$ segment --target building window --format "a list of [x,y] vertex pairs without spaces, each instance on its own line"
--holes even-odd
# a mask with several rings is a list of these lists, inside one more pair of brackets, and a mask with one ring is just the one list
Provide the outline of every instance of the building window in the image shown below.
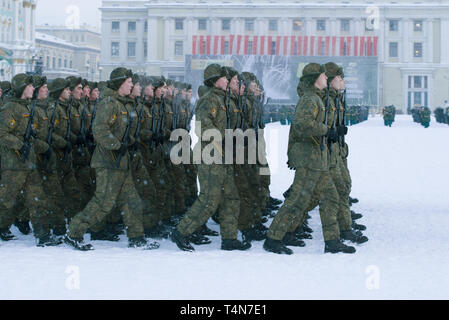
[[119,56],[119,42],[112,42],[111,45],[111,56]]
[[398,57],[398,42],[390,42],[389,45],[389,57],[393,57],[394,58]]
[[349,31],[350,29],[350,20],[348,19],[342,19],[341,22],[341,31]]
[[255,54],[255,52],[253,52],[253,41],[248,41],[248,54]]
[[422,58],[423,56],[423,47],[421,42],[417,42],[419,43],[414,43],[414,53],[413,51],[414,57],[418,58]]
[[316,21],[318,22],[317,23],[316,27],[317,31],[325,31],[325,20],[321,19]]
[[254,31],[254,19],[245,19],[245,31]]
[[205,19],[199,19],[198,22],[198,29],[201,30],[207,30],[207,20]]
[[128,33],[135,33],[136,31],[136,22],[134,21],[129,21],[128,24]]
[[302,20],[293,20],[293,30],[296,31],[300,31],[302,28]]
[[134,42],[128,42],[128,57],[135,57],[136,55],[136,43]]
[[428,77],[420,75],[415,76],[411,75],[412,76],[408,76],[408,109],[417,106],[423,106],[428,107]]
[[413,23],[414,30],[415,32],[419,32],[423,31],[423,21],[421,20],[414,20]]
[[148,31],[148,21],[145,21],[144,26],[144,33],[147,33]]
[[175,30],[183,30],[183,19],[175,19]]
[[50,58],[48,55],[46,58],[46,66],[48,70],[50,67]]
[[59,69],[62,68],[62,60],[60,57],[58,60],[58,67]]
[[389,31],[398,31],[399,23],[399,21],[397,20],[389,20]]
[[148,45],[147,41],[145,41],[143,42],[144,54],[144,58],[146,58],[148,54]]
[[178,56],[182,56],[183,54],[183,41],[175,41],[175,55]]
[[118,21],[112,21],[112,32],[119,32],[120,26],[120,22]]
[[56,69],[56,59],[54,56],[52,59],[52,69]]
[[277,31],[278,29],[278,21],[276,20],[269,20],[269,31]]
[[230,30],[230,26],[231,20],[229,19],[222,19],[222,29],[223,31],[227,31]]
[[67,68],[67,59],[64,59],[64,68]]

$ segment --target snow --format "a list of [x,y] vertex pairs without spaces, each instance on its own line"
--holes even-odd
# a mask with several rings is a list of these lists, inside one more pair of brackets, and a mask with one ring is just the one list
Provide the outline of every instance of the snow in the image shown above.
[[[219,237],[214,237],[211,245],[197,247],[194,253],[181,252],[168,240],[160,241],[161,249],[149,251],[128,248],[125,235],[118,243],[93,241],[96,250],[89,252],[77,252],[66,246],[47,248],[35,247],[33,236],[22,236],[14,226],[11,230],[20,240],[0,243],[0,299],[425,299],[449,299],[449,239],[448,228],[449,200],[447,195],[449,152],[449,126],[432,121],[428,129],[412,122],[411,116],[399,115],[391,128],[383,126],[382,118],[377,116],[350,128],[347,140],[350,147],[349,164],[353,181],[353,196],[361,200],[351,208],[365,216],[356,222],[366,225],[369,242],[356,246],[357,252],[353,255],[323,253],[324,247],[318,212],[313,210],[310,225],[314,230],[313,240],[306,240],[306,248],[293,248],[295,255],[281,256],[263,251],[262,242],[255,242],[248,252],[221,252]],[[268,124],[266,134],[269,151],[268,159],[272,168],[272,196],[280,198],[292,181],[294,172],[286,167],[286,152],[289,127],[278,124]],[[218,226],[210,220],[208,226],[217,231]]]

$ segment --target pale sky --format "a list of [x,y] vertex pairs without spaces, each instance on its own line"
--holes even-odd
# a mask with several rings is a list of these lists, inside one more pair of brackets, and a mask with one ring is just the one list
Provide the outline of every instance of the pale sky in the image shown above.
[[36,15],[36,25],[42,25],[47,23],[50,25],[71,25],[78,21],[76,12],[79,12],[79,22],[81,25],[85,23],[89,25],[100,29],[101,23],[101,15],[98,9],[101,5],[101,0],[56,0],[58,1],[50,0],[37,0]]

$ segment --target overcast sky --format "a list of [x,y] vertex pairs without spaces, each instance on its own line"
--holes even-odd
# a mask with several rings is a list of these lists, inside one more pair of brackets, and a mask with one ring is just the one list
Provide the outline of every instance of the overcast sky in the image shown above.
[[[56,0],[58,1],[50,0],[37,0],[36,15],[36,21],[37,25],[42,25],[47,23],[50,25],[72,25],[77,23],[82,24],[86,23],[99,29],[101,25],[101,15],[98,8],[101,6],[101,0]],[[79,12],[79,20],[78,17],[77,12]]]

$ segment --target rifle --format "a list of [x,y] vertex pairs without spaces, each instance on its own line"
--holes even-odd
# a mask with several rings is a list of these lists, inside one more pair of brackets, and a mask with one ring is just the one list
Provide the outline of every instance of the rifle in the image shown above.
[[133,114],[135,114],[137,107],[137,99],[135,99],[134,105],[132,111],[129,113],[127,126],[125,130],[124,136],[123,136],[119,152],[116,163],[116,169],[120,168],[121,159],[128,151],[129,144],[130,130],[134,119]]
[[54,129],[56,117],[56,103],[51,117],[49,130],[46,141],[49,146],[48,152],[47,153],[43,155],[43,168],[46,169],[47,167],[48,162],[50,158],[52,151],[51,142],[52,144],[52,136]]
[[86,135],[87,142],[87,146],[89,150],[90,154],[94,154],[93,153],[95,149],[95,143],[93,133],[93,123],[95,119],[96,115],[97,105],[98,99],[96,99],[94,103],[94,107],[92,112],[92,116],[90,125]]
[[73,98],[71,95],[69,100],[68,117],[68,122],[65,140],[66,140],[67,145],[65,149],[63,161],[66,162],[68,161],[68,156],[72,149],[72,145],[70,140],[71,136],[71,130],[72,112],[72,108]]
[[226,103],[227,121],[227,129],[231,129],[231,113],[230,109],[231,109],[230,103],[231,97],[231,90],[230,85],[228,85],[226,97]]
[[[329,104],[329,97],[330,85],[328,82],[327,87],[327,89],[325,103],[325,114],[324,123],[326,126],[327,128],[328,122]],[[321,137],[320,150],[323,151],[324,151],[324,146],[326,138],[325,134],[324,136]]]
[[[339,99],[338,95],[336,96],[335,107],[336,111],[334,115],[333,122],[331,126],[331,130],[334,130],[336,127],[338,122],[337,121],[337,116],[339,119]],[[332,153],[332,145],[333,141],[328,141],[329,152]]]
[[26,130],[24,136],[24,140],[23,145],[19,151],[21,155],[20,159],[21,159],[22,163],[25,163],[29,156],[29,154],[31,150],[31,145],[30,140],[31,136],[35,136],[35,134],[33,131],[33,124],[35,112],[35,108],[37,103],[37,94],[38,90],[35,90],[34,94],[33,95],[33,101],[32,106],[30,111],[30,115]]
[[[154,94],[153,98],[152,107],[152,125],[153,137],[157,130],[158,121],[156,118],[156,112],[155,107],[156,97]],[[150,146],[150,151],[153,152],[156,146],[155,143],[156,143],[154,137],[151,141]]]
[[[86,137],[85,122],[87,115],[87,105],[88,97],[86,96],[84,100],[84,107],[81,115],[80,132],[79,136],[81,141],[81,143],[80,147],[84,146],[85,148],[86,144]],[[82,148],[78,148],[78,152],[82,152]]]
[[248,91],[245,87],[244,103],[243,101],[242,110],[242,119],[241,128],[244,132],[246,128],[245,123],[245,119],[246,109],[247,103]]
[[[138,144],[140,141],[141,121],[143,117],[144,104],[145,102],[144,89],[142,89],[141,96],[137,98],[136,96],[137,104],[137,105],[142,104],[142,106],[139,112],[137,123],[136,131],[134,136],[135,140],[135,144],[134,145],[131,149],[130,152],[132,157],[133,157],[138,148]],[[142,96],[143,98],[143,103],[142,100]]]
[[[345,126],[345,119],[347,107],[346,100],[346,88],[343,93],[343,115],[341,121],[343,126]],[[341,141],[342,145],[341,144],[342,148],[345,144],[345,138],[343,134]]]

